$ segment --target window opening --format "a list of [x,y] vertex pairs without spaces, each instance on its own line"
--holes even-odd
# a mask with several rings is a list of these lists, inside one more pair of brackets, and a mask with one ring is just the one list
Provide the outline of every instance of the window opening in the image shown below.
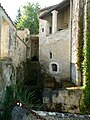
[[52,53],[50,51],[50,60],[52,57]]
[[44,32],[44,28],[42,28],[42,32]]
[[57,65],[56,64],[52,64],[52,71],[58,72],[57,71]]

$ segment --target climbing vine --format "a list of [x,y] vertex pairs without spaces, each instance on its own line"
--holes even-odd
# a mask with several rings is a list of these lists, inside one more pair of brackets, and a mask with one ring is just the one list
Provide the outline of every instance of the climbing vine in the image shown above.
[[83,25],[84,21],[84,4],[82,7],[82,1],[79,1],[79,12],[78,25],[79,30],[78,31],[78,41],[77,46],[78,44],[77,51],[77,64],[78,70],[81,76],[81,86],[83,84],[82,80],[83,82],[83,66],[84,56],[83,52],[84,42],[84,23]]
[[78,40],[78,46],[77,59],[78,57],[77,64],[78,68],[81,72],[82,74],[83,66],[82,64],[84,59],[83,50],[84,41],[83,38],[83,13],[79,18],[78,25],[79,23],[79,27]]
[[88,114],[89,112],[90,114],[90,15],[87,15],[87,28],[86,35],[85,48],[85,64],[84,62],[85,72],[84,70],[85,74],[85,78],[86,86],[84,90],[84,103]]

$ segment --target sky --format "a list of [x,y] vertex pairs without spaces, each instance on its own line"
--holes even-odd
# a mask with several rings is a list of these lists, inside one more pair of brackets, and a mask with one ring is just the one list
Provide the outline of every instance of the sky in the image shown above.
[[17,14],[17,10],[20,9],[18,8],[26,4],[27,2],[34,3],[34,4],[38,2],[40,4],[41,8],[43,8],[53,5],[60,3],[62,0],[0,0],[0,2],[3,7],[13,21],[15,20]]

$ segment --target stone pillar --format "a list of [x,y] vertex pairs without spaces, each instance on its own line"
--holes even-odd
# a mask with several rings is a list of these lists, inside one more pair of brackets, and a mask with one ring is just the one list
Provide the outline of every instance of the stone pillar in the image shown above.
[[57,15],[58,11],[54,10],[50,13],[52,13],[52,33],[55,33],[57,30]]

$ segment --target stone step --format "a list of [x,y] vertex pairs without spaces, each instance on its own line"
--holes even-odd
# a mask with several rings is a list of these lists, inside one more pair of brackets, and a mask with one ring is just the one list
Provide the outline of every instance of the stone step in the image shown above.
[[[51,112],[40,111],[36,111],[36,115],[37,114],[41,116],[41,118],[45,118],[45,120],[90,120],[90,115],[83,115],[75,114],[65,113]],[[30,115],[27,117],[32,117]],[[37,120],[39,119],[34,119]],[[31,119],[30,118],[30,120],[31,120]],[[41,120],[41,119],[40,118],[40,120]]]
[[26,120],[41,120],[37,118],[31,114],[29,114],[26,118]]

